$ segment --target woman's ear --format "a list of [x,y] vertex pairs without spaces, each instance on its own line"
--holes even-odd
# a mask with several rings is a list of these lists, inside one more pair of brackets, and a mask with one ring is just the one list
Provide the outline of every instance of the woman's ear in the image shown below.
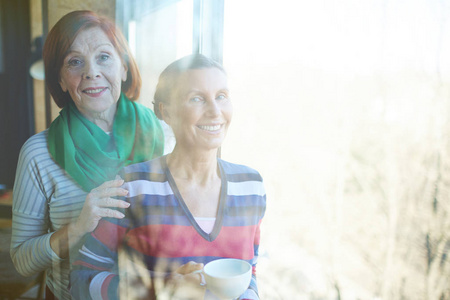
[[63,92],[67,92],[67,90],[68,90],[66,85],[64,81],[61,79],[60,78],[59,84]]
[[124,83],[127,79],[127,76],[128,68],[126,63],[124,61],[122,64],[122,68],[121,73],[122,71],[121,78]]
[[161,102],[160,101],[158,106],[161,116],[165,123],[168,123],[166,124],[170,125],[170,113],[168,109],[168,107],[165,103]]

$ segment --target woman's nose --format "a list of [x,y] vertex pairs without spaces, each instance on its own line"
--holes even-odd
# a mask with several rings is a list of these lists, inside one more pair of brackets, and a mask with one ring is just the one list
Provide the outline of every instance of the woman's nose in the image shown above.
[[219,105],[215,99],[210,100],[212,101],[208,101],[208,108],[207,110],[209,114],[215,116],[220,115],[221,110],[220,109]]
[[100,77],[100,74],[97,67],[94,63],[87,62],[85,65],[84,76],[85,79],[91,79]]

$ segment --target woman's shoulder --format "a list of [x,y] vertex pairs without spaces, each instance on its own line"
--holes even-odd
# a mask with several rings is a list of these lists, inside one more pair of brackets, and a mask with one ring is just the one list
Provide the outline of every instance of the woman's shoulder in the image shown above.
[[257,205],[262,207],[265,206],[265,196],[266,194],[263,179],[258,171],[248,166],[239,164],[232,163],[219,159],[219,162],[225,174],[227,182],[227,190],[228,196],[234,197],[235,196],[241,197],[242,196],[250,196],[249,200],[250,199],[254,199],[251,201],[256,201]]
[[165,174],[164,167],[164,157],[159,157],[151,160],[139,163],[131,164],[123,168],[121,176],[122,175],[126,181],[131,181],[133,178],[142,177],[148,178],[150,173],[153,176],[160,174],[161,176]]
[[48,153],[48,148],[47,144],[48,136],[48,130],[45,130],[32,136],[26,140],[21,149],[21,152],[23,155],[33,153],[31,154],[35,155],[39,153]]
[[219,160],[220,164],[227,175],[229,177],[235,177],[236,179],[243,180],[262,181],[262,177],[259,172],[255,169],[251,167],[245,165],[233,163],[220,159]]

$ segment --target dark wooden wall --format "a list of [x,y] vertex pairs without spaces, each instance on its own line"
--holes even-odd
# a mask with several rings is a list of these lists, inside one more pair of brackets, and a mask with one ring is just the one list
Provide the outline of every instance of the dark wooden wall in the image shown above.
[[30,0],[0,0],[0,36],[1,40],[0,47],[0,59],[2,60],[0,72],[0,184],[6,184],[10,189],[13,185],[18,156],[20,149],[23,144],[34,132],[34,114],[32,92],[32,80],[29,73],[31,47],[30,36]]

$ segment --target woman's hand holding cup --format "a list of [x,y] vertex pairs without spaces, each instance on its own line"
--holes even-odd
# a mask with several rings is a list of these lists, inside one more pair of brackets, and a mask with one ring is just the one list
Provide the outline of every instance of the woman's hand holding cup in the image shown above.
[[200,271],[203,269],[204,265],[203,263],[198,263],[191,261],[179,267],[172,276],[172,279],[179,281],[181,280],[190,282],[198,285],[202,283],[202,276],[195,271]]

